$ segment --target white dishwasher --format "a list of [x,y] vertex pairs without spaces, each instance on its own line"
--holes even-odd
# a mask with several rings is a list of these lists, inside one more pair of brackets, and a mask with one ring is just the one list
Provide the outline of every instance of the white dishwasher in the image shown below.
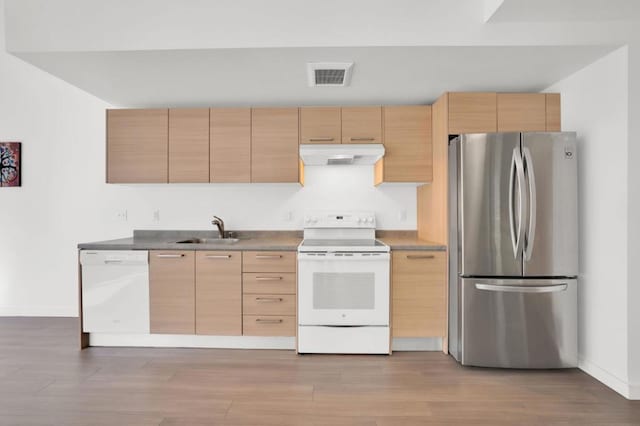
[[82,299],[83,331],[89,333],[150,333],[149,308],[149,284],[148,251],[105,251],[83,250],[80,254],[80,261],[82,268]]

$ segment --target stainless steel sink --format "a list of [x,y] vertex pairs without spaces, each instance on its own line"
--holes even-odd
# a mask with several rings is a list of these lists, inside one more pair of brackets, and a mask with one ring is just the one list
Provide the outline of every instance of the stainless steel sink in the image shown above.
[[224,245],[237,243],[240,240],[237,238],[223,238],[225,239],[217,238],[190,238],[184,240],[176,241],[177,244],[215,244]]

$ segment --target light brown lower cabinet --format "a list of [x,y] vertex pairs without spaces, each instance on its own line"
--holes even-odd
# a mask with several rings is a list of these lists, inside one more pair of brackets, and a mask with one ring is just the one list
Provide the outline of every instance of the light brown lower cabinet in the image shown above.
[[392,251],[392,337],[445,337],[447,308],[446,303],[446,252],[440,251]]
[[195,253],[191,251],[151,251],[149,263],[150,307],[150,333],[179,334],[195,334]]
[[195,328],[196,334],[207,335],[242,335],[242,252],[236,251],[197,251],[196,255],[195,294],[196,305],[195,312]]
[[296,336],[296,253],[280,251],[248,251],[243,253],[243,335],[256,336]]

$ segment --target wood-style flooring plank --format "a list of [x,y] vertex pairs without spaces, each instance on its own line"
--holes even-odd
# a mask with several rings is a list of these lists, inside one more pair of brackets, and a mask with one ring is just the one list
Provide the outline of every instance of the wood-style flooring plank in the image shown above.
[[628,401],[578,369],[535,371],[488,369],[462,367],[451,358],[439,352],[397,352],[390,356],[296,355],[294,351],[148,348],[89,348],[83,351],[77,350],[77,320],[66,318],[0,318],[0,424],[17,425],[219,425],[242,426],[250,425],[341,426],[490,425],[640,425],[640,401]]

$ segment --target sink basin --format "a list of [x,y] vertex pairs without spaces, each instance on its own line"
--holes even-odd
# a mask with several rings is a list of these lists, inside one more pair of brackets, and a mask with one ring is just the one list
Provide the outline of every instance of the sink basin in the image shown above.
[[217,244],[224,245],[237,243],[240,240],[236,238],[223,238],[225,239],[217,238],[191,238],[183,240],[175,242],[178,244]]

